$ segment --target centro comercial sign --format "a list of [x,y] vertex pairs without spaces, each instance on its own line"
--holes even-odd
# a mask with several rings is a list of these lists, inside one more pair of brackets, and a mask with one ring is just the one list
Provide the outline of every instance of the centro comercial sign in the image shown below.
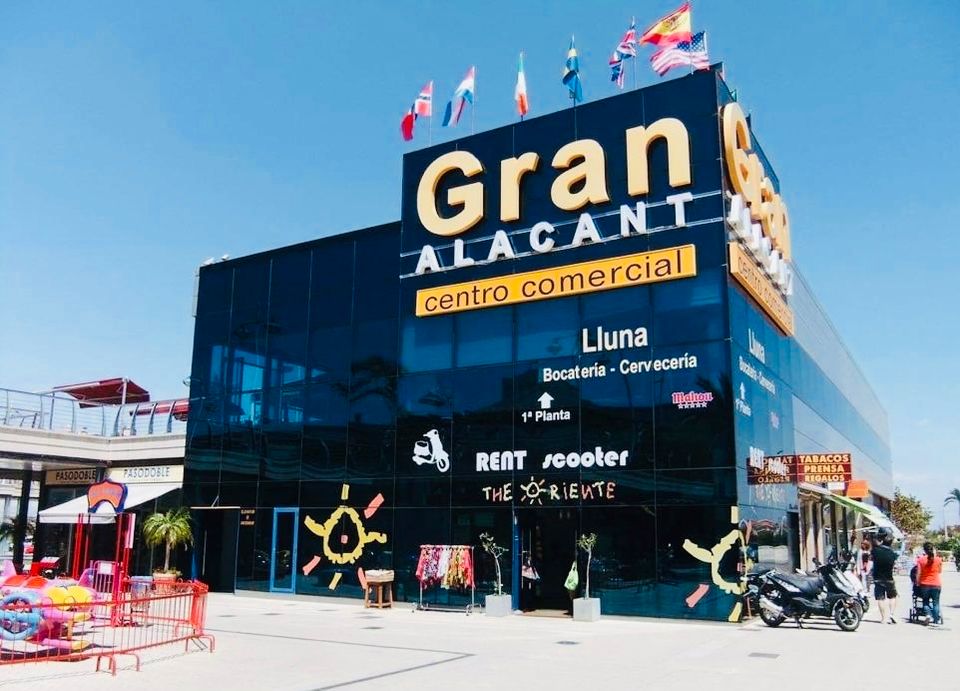
[[[405,222],[435,238],[407,252],[416,256],[415,268],[400,278],[417,278],[605,244],[662,230],[688,227],[688,207],[694,200],[691,132],[680,117],[661,117],[650,124],[622,129],[622,149],[615,151],[595,139],[583,138],[561,144],[548,163],[531,150],[500,160],[492,181],[479,156],[464,148],[437,155],[422,168],[410,206],[415,206],[416,215],[405,213]],[[726,104],[719,113],[723,164],[729,182],[724,217],[731,232],[731,273],[785,333],[792,333],[792,315],[784,302],[792,281],[789,216],[784,203],[753,146],[748,122],[737,102]],[[416,290],[415,315],[424,317],[562,297],[697,276],[697,260],[695,244],[686,243],[644,252],[627,252],[614,256],[497,275]],[[553,209],[551,220],[525,217],[525,182],[537,173],[552,176],[546,196]],[[657,207],[672,213],[666,225],[649,227],[648,214]],[[612,207],[610,175],[625,180],[618,207]],[[666,170],[654,167],[653,149],[664,147]],[[516,230],[491,229],[487,217],[492,223],[511,224]],[[560,224],[574,228],[561,239]],[[603,231],[598,223],[599,214],[607,221]],[[441,245],[446,252],[447,262],[441,262]],[[489,229],[477,235],[478,225]]]

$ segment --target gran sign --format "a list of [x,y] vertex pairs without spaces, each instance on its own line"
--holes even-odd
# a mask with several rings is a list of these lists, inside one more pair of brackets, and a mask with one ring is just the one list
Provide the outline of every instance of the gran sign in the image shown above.
[[[648,125],[624,128],[619,151],[609,152],[597,139],[577,139],[561,145],[546,162],[533,150],[500,159],[494,171],[487,170],[479,157],[467,149],[445,152],[428,163],[419,175],[415,196],[416,218],[409,218],[411,237],[423,231],[437,238],[435,242],[419,240],[407,252],[417,258],[415,269],[403,278],[426,275],[625,239],[657,230],[687,227],[687,204],[694,201],[691,136],[685,123],[676,117],[663,117]],[[785,333],[793,333],[792,315],[784,299],[792,287],[790,225],[786,206],[753,146],[748,122],[737,102],[726,104],[719,113],[724,167],[731,186],[725,217],[731,232],[730,273]],[[696,247],[689,244],[647,252],[618,254],[601,259],[427,288],[417,292],[416,315],[423,317],[566,296],[697,276]],[[529,218],[524,213],[525,179],[533,173],[549,185],[549,205],[569,216]],[[672,224],[648,229],[648,210],[672,207]],[[664,146],[666,171],[651,170],[652,147]],[[498,200],[489,211],[514,230],[492,229],[487,221],[488,199]],[[611,181],[616,181],[620,203],[617,210],[610,211]],[[596,215],[618,216],[619,223],[597,223]],[[623,169],[611,169],[607,159],[619,161]],[[485,230],[477,238],[470,235],[482,223]],[[545,180],[540,177],[549,168],[553,174]],[[543,189],[537,198],[542,214]],[[660,198],[648,198],[655,187]],[[615,138],[607,137],[608,150]]]
[[[517,253],[506,231],[497,229],[484,253],[468,254],[464,240],[459,237],[484,220],[486,172],[479,158],[465,149],[442,154],[425,168],[417,188],[416,205],[419,222],[429,233],[444,238],[455,238],[453,269],[515,258]],[[556,151],[550,164],[557,173],[550,188],[550,200],[555,207],[566,212],[578,212],[591,205],[604,204],[610,201],[607,182],[606,154],[599,142],[593,139],[580,139],[565,144]],[[632,197],[645,197],[650,191],[649,151],[652,144],[660,140],[666,141],[669,185],[675,189],[691,185],[690,141],[686,126],[677,118],[661,118],[648,127],[638,126],[625,130],[627,193]],[[522,178],[542,167],[540,156],[532,151],[501,160],[499,167],[499,219],[505,223],[522,219]],[[539,220],[531,225],[528,235],[531,250],[540,255],[560,248],[555,239],[556,227],[547,221]],[[646,232],[646,207],[643,201],[632,207],[625,204],[620,206],[620,237]],[[570,248],[604,241],[590,213],[580,213]],[[415,274],[440,271],[441,267],[434,245],[426,244],[421,248]],[[438,209],[438,192],[445,177],[452,175],[472,181],[448,188],[445,202],[456,212],[445,217]],[[684,204],[692,200],[692,194],[688,192],[666,196],[665,202],[674,206],[677,227],[686,225]]]

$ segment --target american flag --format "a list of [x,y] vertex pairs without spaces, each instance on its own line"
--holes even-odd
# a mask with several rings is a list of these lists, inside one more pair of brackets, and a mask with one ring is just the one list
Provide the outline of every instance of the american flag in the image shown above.
[[681,42],[664,48],[654,53],[650,59],[652,67],[661,77],[673,67],[690,66],[696,69],[707,69],[709,65],[709,59],[706,48],[705,32],[700,32],[692,36],[690,41]]

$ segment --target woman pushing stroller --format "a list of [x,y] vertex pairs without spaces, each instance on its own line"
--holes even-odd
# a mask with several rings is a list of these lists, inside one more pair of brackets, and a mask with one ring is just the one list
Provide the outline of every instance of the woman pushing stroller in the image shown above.
[[938,556],[931,542],[926,542],[923,546],[923,554],[918,557],[915,565],[911,572],[914,599],[918,598],[922,599],[922,614],[917,618],[925,624],[944,624],[940,608],[940,598],[942,586],[941,576],[942,570],[942,558]]

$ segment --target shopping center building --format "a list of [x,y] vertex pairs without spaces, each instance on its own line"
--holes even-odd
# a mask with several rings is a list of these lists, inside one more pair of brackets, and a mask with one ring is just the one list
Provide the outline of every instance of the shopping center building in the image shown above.
[[[878,524],[893,492],[886,413],[791,258],[813,229],[789,225],[789,183],[783,188],[717,68],[405,154],[400,221],[206,266],[200,273],[183,492],[198,525],[192,570],[217,588],[357,596],[364,569],[393,569],[395,597],[412,602],[421,596],[414,570],[422,544],[476,545],[477,599],[493,587],[493,564],[479,549],[479,534],[490,533],[507,549],[504,582],[519,609],[565,610],[571,599],[563,584],[575,558],[577,535],[597,533],[590,587],[606,613],[717,619],[739,618],[739,577],[756,562],[788,569],[847,548],[863,529]],[[470,592],[430,588],[423,597],[456,605],[470,599]],[[528,561],[541,577],[536,583],[520,576]]]

